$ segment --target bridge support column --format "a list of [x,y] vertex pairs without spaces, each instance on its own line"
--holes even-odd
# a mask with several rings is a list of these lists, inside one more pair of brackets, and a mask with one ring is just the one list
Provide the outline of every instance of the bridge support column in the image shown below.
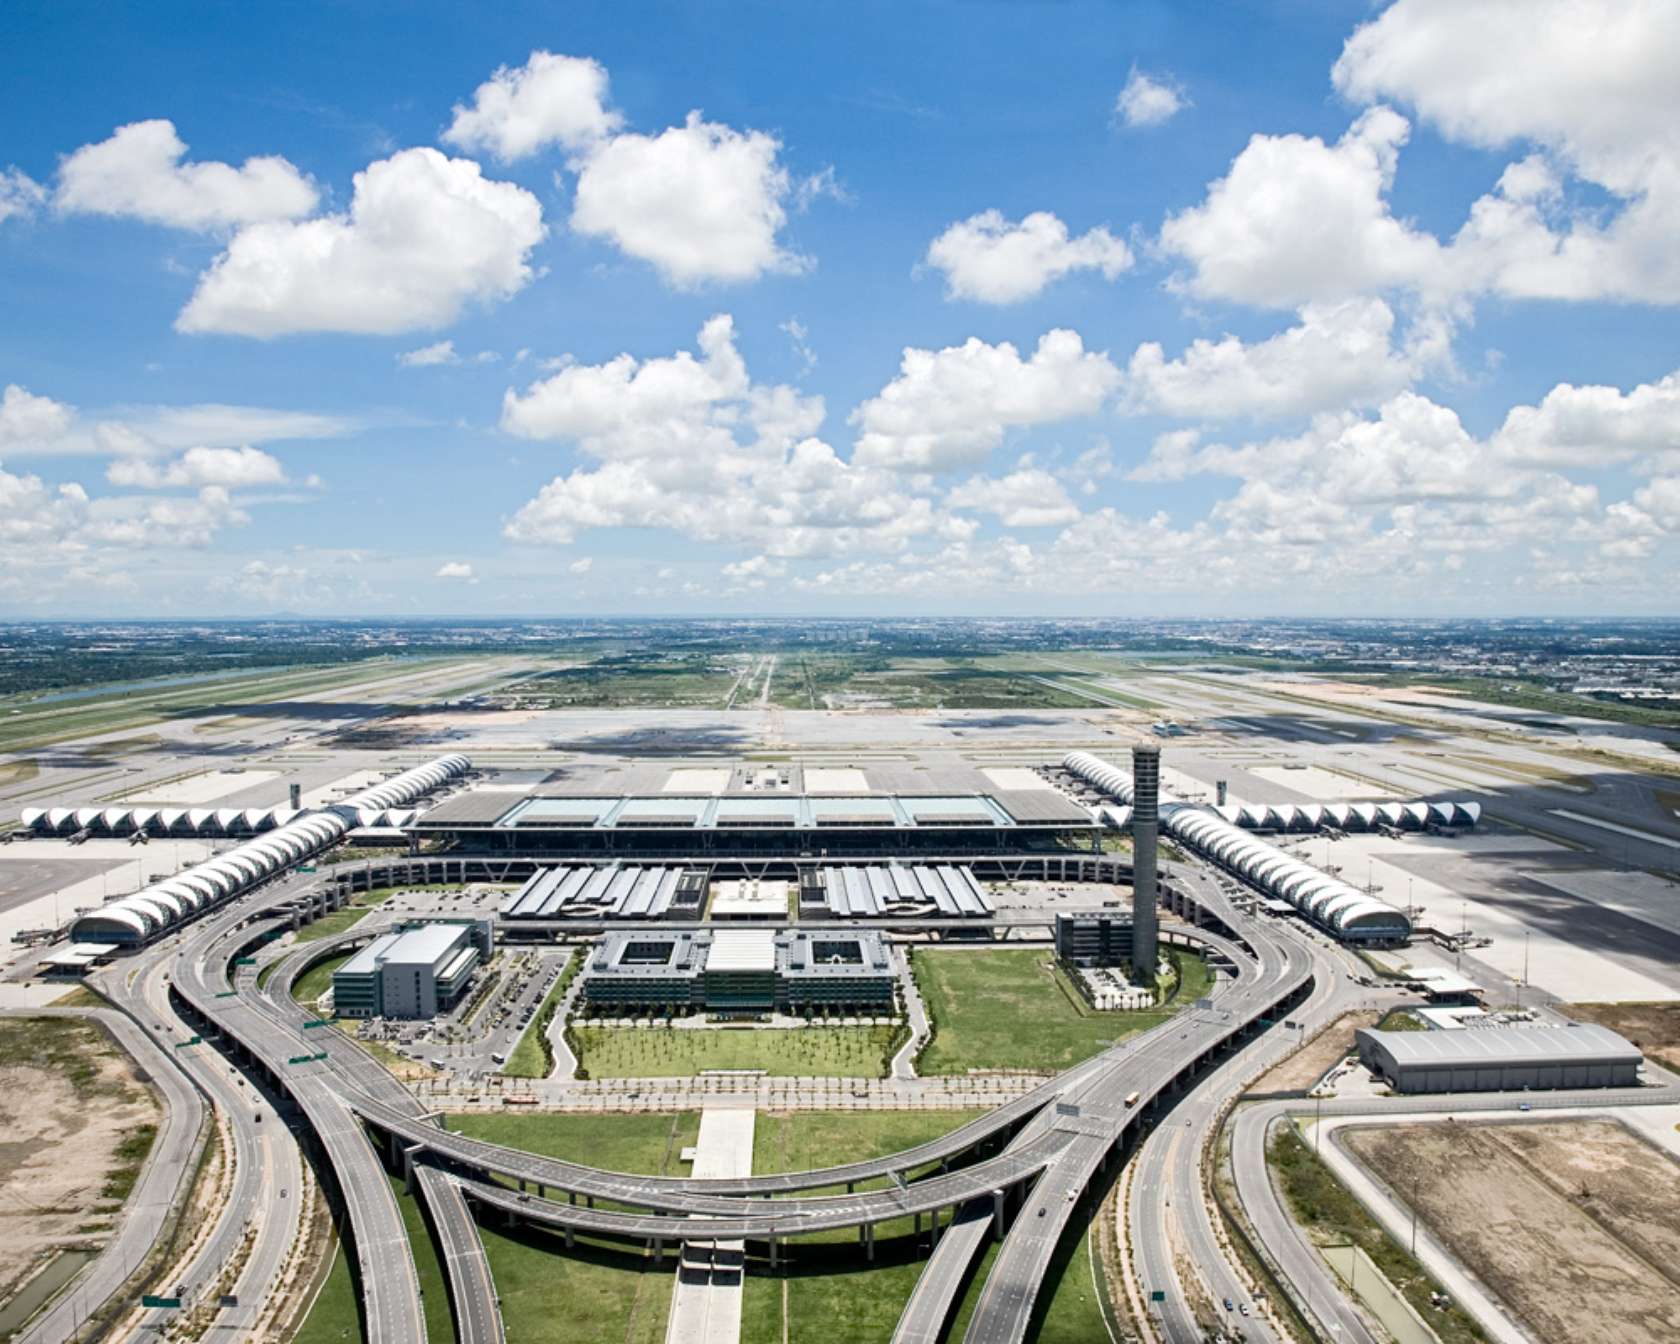
[[773,1236],[768,1239],[769,1260],[772,1271],[777,1268],[779,1261],[778,1242]]
[[662,1265],[663,1261],[663,1249],[664,1247],[663,1238],[657,1237],[653,1239],[654,1254],[656,1265]]
[[1004,1235],[1006,1212],[1006,1198],[1005,1191],[1001,1188],[992,1190],[994,1227],[997,1236],[1000,1241]]
[[403,1177],[407,1191],[412,1197],[416,1192],[415,1167],[414,1155],[422,1150],[422,1145],[411,1145],[404,1147],[402,1157],[402,1165]]
[[569,1201],[572,1206],[576,1206],[577,1202],[577,1192],[574,1190],[568,1192],[569,1197]]
[[570,1226],[564,1227],[564,1244],[568,1250],[573,1249],[574,1243],[574,1231]]
[[587,1208],[594,1209],[593,1196],[586,1194],[585,1197],[585,1203]]
[[921,1227],[921,1214],[919,1211],[914,1215],[913,1232],[913,1240],[919,1242]]
[[873,1224],[865,1223],[862,1229],[867,1261],[873,1262],[875,1255],[875,1240]]
[[936,1207],[931,1211],[930,1220],[931,1236],[930,1245],[937,1248],[940,1232],[940,1209]]

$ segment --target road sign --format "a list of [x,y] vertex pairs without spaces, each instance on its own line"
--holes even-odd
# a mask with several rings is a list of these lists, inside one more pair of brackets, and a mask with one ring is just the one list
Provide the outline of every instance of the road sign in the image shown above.
[[331,1020],[321,1019],[314,1019],[305,1022],[303,1025],[304,1029],[308,1029],[324,1027],[332,1025]]
[[1150,1302],[1164,1302],[1166,1299],[1166,1294],[1164,1290],[1151,1290],[1149,1297]]
[[202,1042],[202,1037],[199,1035],[194,1035],[184,1041],[177,1042],[174,1048],[179,1049],[184,1049]]
[[230,990],[217,993],[214,997],[221,998],[236,997],[238,994],[238,990]]
[[244,967],[256,965],[256,959],[253,957],[243,957],[235,958],[232,964],[237,967]]
[[224,1294],[220,1297],[218,1305],[222,1308],[236,1308],[240,1305],[238,1295],[236,1294]]
[[1078,1117],[1082,1113],[1079,1104],[1059,1102],[1055,1104],[1057,1116]]
[[178,1297],[167,1297],[151,1295],[143,1295],[141,1305],[145,1308],[172,1309],[180,1309],[183,1301]]
[[1207,997],[1195,999],[1193,1003],[1193,1008],[1197,1010],[1206,1010],[1212,1007],[1212,999]]
[[290,1057],[285,1061],[289,1064],[294,1065],[308,1062],[312,1062],[322,1057],[314,1054],[303,1054]]

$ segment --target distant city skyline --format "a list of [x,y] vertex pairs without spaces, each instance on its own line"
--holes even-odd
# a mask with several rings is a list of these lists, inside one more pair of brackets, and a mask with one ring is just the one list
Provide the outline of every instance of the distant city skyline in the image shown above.
[[13,13],[0,59],[0,295],[0,618],[800,616],[1199,617],[1666,616],[1680,585],[1680,9],[1658,0],[1592,8],[1556,0],[1337,0],[1321,5],[846,6],[845,10],[581,5],[553,11],[455,6],[103,7],[74,2]]

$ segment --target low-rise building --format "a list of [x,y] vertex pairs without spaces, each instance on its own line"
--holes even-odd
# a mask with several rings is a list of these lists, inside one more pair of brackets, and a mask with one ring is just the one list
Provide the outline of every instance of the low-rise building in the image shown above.
[[471,983],[473,971],[490,952],[490,926],[484,921],[423,924],[377,936],[333,974],[334,1011],[338,1017],[421,1019],[433,1017],[454,1007]]
[[894,970],[889,949],[878,931],[814,932],[756,927],[692,931],[612,933],[599,940],[583,972],[582,995],[589,1011],[612,1013],[654,1011],[760,1014],[772,1012],[849,1011],[877,1014],[892,1012],[896,999]]
[[1398,1093],[1536,1090],[1636,1086],[1643,1058],[1639,1048],[1608,1028],[1587,1024],[1551,1027],[1487,1027],[1450,1031],[1390,1031],[1359,1029],[1355,1038],[1361,1062]]
[[1054,933],[1057,956],[1073,965],[1084,967],[1130,965],[1134,944],[1133,922],[1130,912],[1057,913]]

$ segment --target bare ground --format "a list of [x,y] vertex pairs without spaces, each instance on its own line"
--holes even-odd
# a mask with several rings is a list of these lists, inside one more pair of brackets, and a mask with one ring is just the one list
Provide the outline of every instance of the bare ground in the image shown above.
[[6,1300],[56,1252],[67,1247],[100,1246],[123,1201],[104,1195],[107,1178],[122,1165],[118,1147],[140,1127],[157,1123],[159,1109],[150,1091],[135,1081],[131,1060],[94,1025],[59,1019],[24,1019],[6,1023],[7,1034],[32,1026],[54,1033],[58,1040],[55,1057],[74,1050],[74,1069],[67,1070],[8,1049],[0,1060],[32,1059],[28,1063],[0,1062],[0,1301]]
[[1357,1029],[1375,1026],[1382,1014],[1372,1011],[1345,1014],[1331,1022],[1299,1050],[1276,1065],[1253,1084],[1250,1091],[1259,1093],[1301,1091],[1309,1088],[1337,1062],[1355,1050],[1354,1034]]
[[1531,1331],[1548,1344],[1666,1344],[1680,1337],[1680,1168],[1665,1154],[1611,1120],[1533,1124],[1423,1124],[1348,1131],[1346,1144],[1406,1201],[1437,1236]]
[[1565,1005],[1564,1012],[1578,1020],[1605,1026],[1626,1037],[1651,1057],[1670,1068],[1680,1070],[1680,1002],[1628,1002],[1624,1003],[1584,1003]]

